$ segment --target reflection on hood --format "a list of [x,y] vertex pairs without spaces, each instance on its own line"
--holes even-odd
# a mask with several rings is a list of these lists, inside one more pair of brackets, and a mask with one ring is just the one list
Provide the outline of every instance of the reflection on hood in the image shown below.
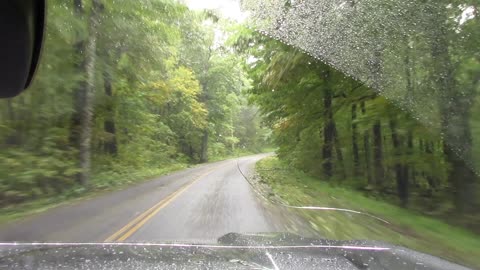
[[69,243],[5,244],[1,245],[0,269],[184,269],[366,269],[468,269],[438,258],[399,247],[372,241],[345,241],[315,240],[303,238],[290,234],[267,234],[243,235],[231,233],[219,238],[218,243],[213,245],[189,244],[152,244],[130,243],[108,243],[100,244],[91,243],[79,244]]

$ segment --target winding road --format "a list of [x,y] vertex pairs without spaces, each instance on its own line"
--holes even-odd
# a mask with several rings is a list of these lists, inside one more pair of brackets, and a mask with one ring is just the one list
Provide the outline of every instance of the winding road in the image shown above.
[[0,241],[37,242],[171,242],[210,243],[215,242],[218,237],[231,232],[243,233],[276,232],[291,231],[299,226],[299,220],[295,215],[268,203],[259,196],[242,174],[249,175],[253,172],[254,163],[267,155],[263,154],[207,164],[181,171],[133,186],[123,190],[110,193],[91,199],[83,200],[58,207],[34,216],[8,224],[0,226]]

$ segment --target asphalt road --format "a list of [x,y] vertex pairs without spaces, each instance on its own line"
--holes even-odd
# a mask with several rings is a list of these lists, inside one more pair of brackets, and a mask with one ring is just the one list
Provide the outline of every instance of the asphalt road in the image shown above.
[[295,215],[268,203],[259,196],[241,174],[240,170],[248,176],[252,173],[254,164],[266,155],[256,155],[198,166],[155,179],[120,191],[58,207],[34,216],[18,221],[0,226],[0,241],[37,242],[163,242],[176,241],[202,243],[215,242],[218,237],[230,232],[245,233],[272,232],[292,232],[292,228],[298,229],[300,223]]

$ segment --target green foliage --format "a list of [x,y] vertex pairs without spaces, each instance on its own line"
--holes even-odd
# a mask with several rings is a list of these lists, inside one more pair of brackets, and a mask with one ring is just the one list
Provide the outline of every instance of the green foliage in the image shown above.
[[21,202],[42,196],[61,192],[73,184],[72,178],[79,170],[75,168],[73,153],[76,153],[70,149],[60,149],[55,146],[65,143],[65,137],[63,136],[64,131],[60,129],[50,129],[48,134],[43,138],[42,143],[35,151],[31,149],[13,148],[7,148],[0,156],[0,177],[1,181],[0,186],[1,191],[0,202],[2,205]]
[[328,239],[348,240],[355,239],[366,239],[382,241],[402,246],[444,258],[475,269],[480,266],[479,251],[480,239],[478,235],[466,230],[406,209],[368,197],[357,191],[334,185],[321,181],[293,168],[279,159],[274,157],[261,160],[256,167],[261,179],[272,188],[275,195],[281,197],[288,205],[303,206],[324,206],[355,210],[387,220],[391,224],[386,224],[368,216],[334,211],[317,211],[297,210],[297,213],[309,221],[312,227]]
[[[183,4],[170,0],[122,1],[103,0],[100,8],[94,12],[94,0],[82,0],[82,7],[74,7],[74,1],[49,0],[46,40],[39,71],[32,87],[19,97],[1,101],[0,120],[0,204],[4,206],[17,203],[51,197],[81,194],[90,190],[105,189],[166,172],[168,168],[184,168],[186,164],[200,162],[203,148],[214,159],[239,153],[236,148],[261,149],[268,140],[268,133],[260,124],[259,115],[253,114],[249,120],[236,121],[239,117],[256,110],[245,102],[244,92],[250,85],[240,58],[219,41],[215,39],[215,35],[225,35],[230,23],[214,19],[206,13],[190,11]],[[81,148],[76,134],[87,127],[78,122],[84,115],[85,87],[88,71],[85,62],[89,53],[85,47],[95,35],[94,98],[90,148]],[[90,180],[87,186],[81,188],[77,180],[79,173],[85,170],[79,159],[82,151],[89,151],[92,167]],[[99,17],[98,29],[91,29],[91,18],[96,13]],[[202,138],[206,131],[209,135],[205,148]]]
[[[340,65],[332,67],[311,56],[316,54],[307,49],[307,53],[281,42],[283,36],[279,33],[278,40],[248,29],[238,29],[231,42],[237,50],[250,60],[247,67],[253,86],[249,91],[249,102],[258,106],[267,124],[273,131],[273,139],[278,148],[277,155],[290,165],[309,174],[333,183],[347,185],[398,204],[443,217],[453,213],[460,215],[457,222],[470,228],[478,227],[475,219],[458,213],[474,213],[480,203],[475,195],[480,189],[477,174],[478,156],[478,124],[475,120],[479,106],[477,101],[479,60],[470,49],[474,41],[454,43],[446,55],[440,56],[441,39],[436,41],[425,35],[437,31],[424,25],[421,30],[415,26],[384,30],[393,32],[411,29],[408,35],[412,40],[408,45],[388,39],[384,53],[378,57],[383,69],[385,84],[362,78],[363,74],[353,74],[362,81],[346,76],[336,69],[343,70],[342,61],[350,60],[355,63],[355,55],[348,59],[338,59]],[[460,30],[454,30],[452,22],[439,22],[448,34],[448,42],[459,35],[473,37],[476,30],[470,29],[472,24],[479,25],[471,20]],[[446,80],[439,78],[440,74],[452,74],[454,83],[445,88]],[[454,70],[441,70],[453,60],[457,66]],[[418,116],[418,111],[429,111],[424,115]],[[441,13],[430,15],[437,20]],[[332,44],[318,44],[322,48]],[[321,51],[327,55],[333,51]]]

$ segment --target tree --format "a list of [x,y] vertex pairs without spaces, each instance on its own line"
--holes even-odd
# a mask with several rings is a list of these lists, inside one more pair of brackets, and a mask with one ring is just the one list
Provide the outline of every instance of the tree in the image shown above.
[[81,184],[87,187],[90,178],[91,160],[91,141],[93,109],[93,105],[95,93],[95,67],[97,43],[97,33],[100,22],[100,12],[103,7],[100,0],[93,0],[89,22],[89,33],[90,33],[86,47],[85,56],[85,65],[87,77],[82,109],[81,114],[80,128],[81,126],[80,139],[80,168],[81,170],[79,178]]
[[[253,13],[252,23],[265,37],[245,34],[243,47],[254,57],[266,62],[262,68],[254,67],[253,72],[257,82],[272,81],[282,85],[283,70],[274,70],[268,67],[270,60],[290,49],[279,46],[274,49],[265,44],[282,42],[304,52],[311,62],[320,61],[353,78],[344,80],[353,84],[361,82],[366,86],[362,97],[337,98],[343,91],[334,86],[332,105],[343,113],[349,108],[351,134],[348,145],[342,130],[339,131],[340,145],[350,153],[351,161],[346,160],[347,167],[351,166],[354,175],[359,176],[359,168],[369,184],[367,189],[383,194],[388,194],[394,190],[402,205],[406,205],[414,184],[418,188],[426,187],[429,199],[442,194],[442,190],[452,189],[455,212],[471,211],[478,203],[474,195],[478,190],[477,163],[474,158],[475,137],[471,111],[477,107],[476,92],[478,85],[478,58],[471,45],[478,43],[478,19],[476,13],[477,7],[466,1],[426,1],[422,2],[392,1],[387,2],[378,0],[347,2],[315,1],[311,0],[296,2],[274,0],[266,2],[244,1],[243,5]],[[302,138],[312,138],[315,123],[306,124],[292,123],[292,119],[303,110],[315,111],[308,106],[285,112],[281,116],[271,104],[285,108],[270,100],[274,97],[265,93],[278,87],[272,82],[259,99],[259,91],[251,91],[265,116],[280,116],[272,120],[278,124],[286,118],[288,125],[281,123],[282,132],[289,134],[291,140],[283,139],[278,141],[284,159],[304,161],[306,157],[318,157],[305,146]],[[283,85],[289,94],[283,104],[306,97],[299,82],[311,79],[308,74],[290,74],[289,79],[296,81],[297,85]],[[323,178],[330,178],[332,167],[341,167],[341,158],[331,164],[332,151],[328,137],[320,144],[323,154],[319,163],[323,164]],[[316,106],[323,110],[324,134],[330,134],[330,101]],[[298,63],[292,58],[281,63],[288,69]],[[358,133],[363,134],[363,147],[358,147]],[[339,127],[338,121],[344,121],[340,115],[334,113],[334,119]],[[358,115],[356,102],[360,102],[362,114]],[[319,143],[312,140],[309,148],[317,147]],[[443,144],[443,151],[439,152],[438,144]],[[421,142],[418,151],[415,146],[416,142]],[[317,89],[321,89],[322,82],[318,81]],[[342,84],[342,80],[337,79],[334,84]],[[257,52],[266,50],[261,57]],[[285,132],[285,128],[291,129],[292,133]],[[299,147],[287,145],[288,141]],[[264,85],[254,86],[263,90]],[[339,159],[344,155],[337,151]],[[435,166],[443,168],[436,172]],[[417,171],[422,171],[420,180]],[[369,98],[372,93],[377,97]]]
[[[157,172],[163,167],[178,163],[184,164],[199,162],[202,132],[208,130],[210,135],[208,151],[214,158],[220,158],[237,151],[239,142],[247,149],[261,149],[263,141],[259,138],[268,132],[259,132],[259,115],[253,115],[252,122],[236,121],[249,108],[242,91],[250,86],[243,67],[230,48],[221,41],[213,42],[214,29],[224,29],[228,23],[217,20],[203,12],[190,11],[187,7],[175,1],[165,0],[130,1],[122,2],[107,0],[76,0],[68,2],[54,0],[49,1],[46,43],[38,75],[30,90],[13,99],[0,101],[0,144],[3,150],[0,154],[0,204],[7,205],[65,193],[74,194],[91,189],[115,185],[127,179],[138,178],[138,174]],[[207,73],[202,73],[205,62],[211,66]],[[204,57],[211,47],[211,57]],[[206,89],[201,88],[204,82],[209,84]],[[207,93],[209,100],[201,100]]]

